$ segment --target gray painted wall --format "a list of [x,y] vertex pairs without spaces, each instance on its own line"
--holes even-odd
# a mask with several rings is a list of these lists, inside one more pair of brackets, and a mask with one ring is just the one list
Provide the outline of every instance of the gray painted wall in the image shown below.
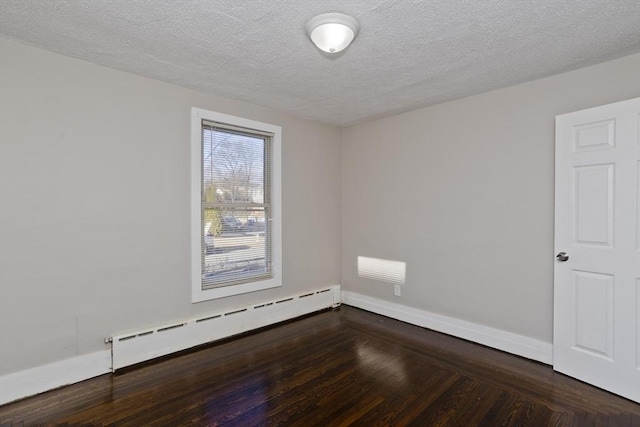
[[[0,375],[107,348],[102,339],[113,334],[257,302],[341,282],[348,290],[551,342],[552,319],[554,115],[636,96],[640,93],[640,55],[632,56],[588,68],[344,129],[298,119],[275,111],[147,79],[0,39]],[[199,107],[283,126],[283,234],[284,284],[282,288],[196,304],[189,302],[189,109]],[[408,274],[402,297],[393,297],[393,285],[357,278],[355,260],[358,255],[406,261]]]
[[[640,56],[634,55],[591,67],[430,107],[348,128],[343,133],[343,190],[342,281],[343,289],[546,341],[552,342],[553,285],[554,155],[554,117],[559,114],[640,96]],[[358,277],[356,263],[358,255],[407,262],[407,278],[400,297],[394,297],[392,284]]]
[[[340,282],[341,174],[341,131],[337,128],[294,118],[278,112],[185,89],[51,53],[6,40],[0,40],[0,375],[107,348],[102,339],[114,334],[314,289]],[[274,124],[283,127],[283,287],[194,305],[190,303],[189,238],[189,192],[190,108],[194,106]]]

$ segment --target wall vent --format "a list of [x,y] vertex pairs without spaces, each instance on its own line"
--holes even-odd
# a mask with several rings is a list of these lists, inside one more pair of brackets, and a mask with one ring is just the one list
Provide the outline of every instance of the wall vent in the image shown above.
[[340,285],[336,285],[298,295],[222,312],[209,314],[185,321],[116,335],[108,339],[112,345],[112,371],[196,346],[294,318],[330,307],[339,307],[341,299]]

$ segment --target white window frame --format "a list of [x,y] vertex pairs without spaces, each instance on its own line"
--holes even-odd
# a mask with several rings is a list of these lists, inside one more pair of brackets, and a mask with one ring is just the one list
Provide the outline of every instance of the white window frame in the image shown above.
[[[281,193],[281,127],[230,115],[193,107],[191,111],[191,257],[191,277],[192,299],[193,303],[247,293],[282,286],[282,248]],[[271,279],[262,280],[210,289],[202,289],[202,228],[201,208],[202,186],[202,120],[216,122],[237,127],[272,133],[271,179],[272,215],[271,227],[273,274]]]

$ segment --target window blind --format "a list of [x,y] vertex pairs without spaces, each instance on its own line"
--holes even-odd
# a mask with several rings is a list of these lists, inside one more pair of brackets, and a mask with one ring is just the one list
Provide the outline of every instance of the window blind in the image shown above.
[[202,181],[201,186],[202,290],[273,278],[272,246],[271,169],[271,148],[272,134],[208,121],[202,121]]

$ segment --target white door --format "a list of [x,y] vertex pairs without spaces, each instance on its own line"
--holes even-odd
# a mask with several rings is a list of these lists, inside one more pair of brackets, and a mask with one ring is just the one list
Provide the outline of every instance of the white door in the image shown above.
[[556,155],[555,244],[556,256],[554,274],[554,369],[563,373],[640,403],[640,142],[639,138],[640,98],[556,116]]

